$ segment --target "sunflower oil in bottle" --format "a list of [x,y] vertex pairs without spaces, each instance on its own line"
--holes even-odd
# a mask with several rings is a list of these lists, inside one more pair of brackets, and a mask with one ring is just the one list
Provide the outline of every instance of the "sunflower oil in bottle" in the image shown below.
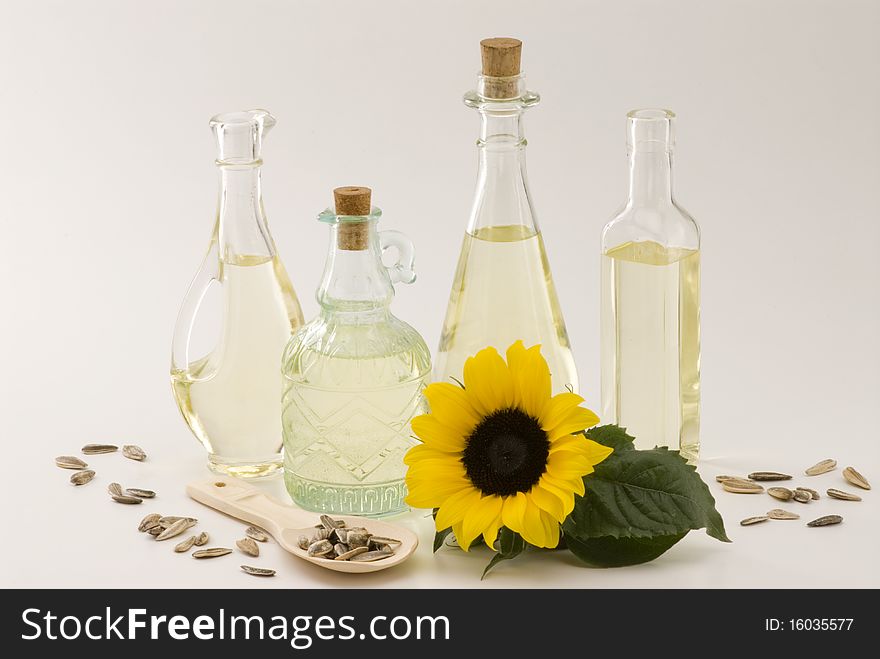
[[465,361],[484,347],[493,346],[502,353],[518,339],[528,346],[539,344],[550,368],[554,393],[578,388],[577,373],[541,233],[536,222],[526,179],[525,160],[525,139],[521,128],[524,111],[540,102],[538,95],[525,89],[524,79],[520,72],[521,42],[506,37],[482,41],[483,69],[477,90],[465,95],[465,105],[479,110],[482,120],[481,136],[478,142],[479,158],[478,182],[474,204],[455,275],[434,369],[434,379],[440,381],[461,380]]
[[601,324],[603,420],[625,426],[640,448],[666,446],[680,450],[683,457],[695,463],[700,450],[700,266],[699,233],[696,222],[673,202],[671,188],[672,112],[657,110],[640,110],[629,113],[629,138],[631,169],[630,198],[624,210],[604,229],[601,281]]
[[[419,333],[389,312],[394,282],[414,282],[412,245],[400,232],[375,230],[381,211],[370,207],[370,189],[353,187],[335,190],[336,211],[324,211],[318,219],[331,225],[331,243],[323,280],[316,296],[322,311],[291,338],[283,358],[282,420],[285,444],[285,484],[292,499],[303,508],[320,512],[380,516],[405,511],[404,454],[414,444],[409,420],[427,410],[421,394],[431,370],[430,353]],[[382,262],[382,251],[393,246],[398,252],[400,261],[388,269]]]
[[[211,470],[247,478],[260,478],[281,472],[280,357],[293,329],[302,325],[301,308],[268,230],[260,194],[260,145],[274,120],[265,110],[220,114],[210,122],[219,143],[218,167],[221,173],[220,209],[208,253],[183,302],[176,326],[172,354],[171,378],[173,395],[190,430],[208,451]],[[212,341],[199,346],[200,330],[208,324]],[[215,302],[213,317],[210,302]]]

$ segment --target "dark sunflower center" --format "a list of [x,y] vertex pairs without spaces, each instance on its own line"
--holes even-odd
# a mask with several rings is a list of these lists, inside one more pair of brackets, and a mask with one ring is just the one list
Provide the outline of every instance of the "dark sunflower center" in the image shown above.
[[509,408],[497,411],[485,417],[475,428],[468,438],[461,458],[467,474],[473,485],[485,494],[505,496],[528,491],[537,483],[545,470],[549,451],[549,442],[546,434],[537,420],[518,409]]

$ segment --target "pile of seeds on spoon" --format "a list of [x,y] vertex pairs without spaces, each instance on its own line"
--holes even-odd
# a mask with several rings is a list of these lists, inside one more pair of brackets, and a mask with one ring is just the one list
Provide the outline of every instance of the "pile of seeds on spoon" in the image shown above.
[[336,520],[326,515],[320,515],[321,525],[316,525],[316,529],[311,538],[304,535],[299,537],[298,544],[299,548],[308,552],[309,556],[330,560],[358,562],[370,562],[380,560],[393,555],[396,547],[402,544],[400,540],[374,535],[362,527],[346,527],[344,520]]
[[[792,479],[792,475],[771,471],[752,472],[746,478],[721,475],[715,477],[726,492],[742,494],[761,494],[766,490],[760,482],[788,481]],[[767,494],[780,501],[807,504],[820,498],[819,492],[813,488],[803,487],[790,488],[779,486],[773,486],[766,489]],[[746,518],[739,523],[743,526],[749,526],[770,520],[794,520],[800,517],[797,513],[775,508],[763,515]],[[847,467],[841,472],[843,477],[849,484],[870,491],[871,486],[865,477],[852,467]],[[837,465],[836,459],[825,459],[805,470],[806,475],[812,477],[828,473],[836,469]],[[828,488],[825,493],[831,498],[842,501],[858,502],[863,500],[858,494],[835,488]],[[843,522],[843,517],[835,514],[822,516],[807,523],[808,528],[834,525]]]

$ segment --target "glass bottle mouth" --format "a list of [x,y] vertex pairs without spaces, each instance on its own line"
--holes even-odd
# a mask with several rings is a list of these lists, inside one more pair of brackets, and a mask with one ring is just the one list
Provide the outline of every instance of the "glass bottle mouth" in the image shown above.
[[520,110],[537,105],[540,101],[540,95],[525,88],[525,75],[521,73],[515,76],[499,77],[478,74],[477,89],[466,92],[463,99],[466,106],[479,109],[510,110]]
[[634,109],[627,113],[627,152],[672,152],[675,140],[674,131],[675,114],[671,110],[654,108]]
[[321,212],[317,217],[318,221],[328,224],[353,223],[372,221],[378,221],[382,214],[381,208],[373,206],[369,215],[354,216],[344,215],[337,215],[334,209],[328,208]]
[[262,163],[261,156],[262,140],[265,135],[276,123],[274,116],[265,109],[254,109],[250,110],[223,113],[213,116],[209,123],[217,141],[217,153],[216,164],[222,166],[258,165]]

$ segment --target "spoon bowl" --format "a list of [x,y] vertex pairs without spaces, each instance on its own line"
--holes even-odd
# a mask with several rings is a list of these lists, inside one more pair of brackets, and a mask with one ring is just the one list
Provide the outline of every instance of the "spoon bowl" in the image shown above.
[[300,558],[323,568],[346,573],[362,573],[379,571],[396,566],[411,556],[418,545],[418,538],[412,531],[391,523],[364,517],[330,515],[335,520],[342,520],[348,528],[363,527],[372,535],[398,539],[401,543],[393,547],[394,554],[372,562],[343,561],[311,556],[298,545],[299,538],[304,535],[310,538],[320,524],[319,514],[305,511],[274,499],[256,487],[226,476],[216,476],[209,480],[190,483],[187,487],[187,494],[196,501],[233,517],[262,528],[273,537],[283,549]]

